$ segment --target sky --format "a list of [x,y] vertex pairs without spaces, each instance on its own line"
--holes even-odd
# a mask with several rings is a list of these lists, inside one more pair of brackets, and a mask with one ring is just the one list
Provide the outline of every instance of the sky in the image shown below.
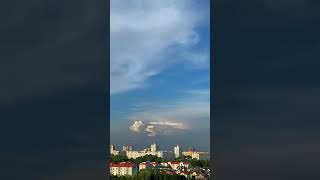
[[110,16],[110,95],[110,127],[111,143],[120,149],[123,144],[131,144],[134,149],[142,149],[154,142],[158,144],[161,149],[172,150],[174,145],[178,144],[183,148],[194,147],[199,150],[209,151],[210,141],[210,25],[210,13],[209,0],[198,1],[180,0],[163,1],[159,0],[126,0],[120,1],[112,0]]

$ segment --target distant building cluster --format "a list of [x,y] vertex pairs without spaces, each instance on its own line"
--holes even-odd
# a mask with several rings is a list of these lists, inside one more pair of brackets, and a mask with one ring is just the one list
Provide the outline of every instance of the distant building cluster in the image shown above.
[[124,151],[116,150],[114,145],[110,145],[110,154],[115,155],[120,155],[124,156],[127,154],[125,152],[127,151]]
[[197,151],[193,148],[189,148],[189,150],[184,152],[182,152],[183,157],[184,156],[188,156],[192,158],[192,159],[203,160],[209,160],[210,158],[210,153],[208,152],[199,152]]
[[154,144],[151,144],[150,148],[147,148],[141,151],[136,151],[132,150],[132,146],[127,145],[123,146],[123,150],[121,151],[115,149],[114,145],[111,145],[110,153],[114,155],[121,155],[126,156],[130,159],[134,159],[148,155],[151,155],[159,157],[164,159],[165,160],[173,160],[175,159],[175,155],[173,152],[169,151],[162,151],[158,150],[158,148],[157,144],[153,143]]
[[209,160],[210,156],[209,152],[199,152],[197,151],[193,148],[189,148],[189,150],[184,152],[181,152],[179,145],[176,145],[173,149],[173,151],[169,151],[157,150],[159,149],[157,143],[152,143],[154,144],[151,144],[150,148],[145,148],[145,149],[141,151],[137,151],[133,150],[132,146],[128,145],[124,145],[121,152],[121,150],[116,150],[114,145],[110,145],[110,154],[115,155],[119,155],[126,156],[130,159],[134,159],[148,155],[151,155],[159,157],[164,159],[165,160],[174,160],[175,158],[179,158],[183,155],[184,156],[189,156],[193,159],[202,160]]
[[123,146],[122,150],[116,150],[114,145],[110,145],[110,153],[114,155],[121,155],[125,156],[129,159],[136,159],[147,155],[151,155],[159,157],[165,161],[160,163],[156,162],[142,162],[138,164],[131,162],[110,163],[110,171],[111,175],[118,176],[130,175],[131,176],[137,175],[140,170],[147,169],[145,170],[156,169],[164,172],[167,174],[177,174],[182,175],[186,177],[193,177],[202,179],[208,177],[210,173],[210,169],[208,168],[192,167],[190,163],[184,160],[181,162],[175,160],[176,158],[187,157],[191,157],[192,159],[203,160],[209,160],[210,158],[209,152],[198,152],[193,148],[189,148],[189,151],[181,152],[180,146],[176,145],[173,149],[173,151],[166,151],[160,150],[157,144],[153,143],[150,147],[145,149],[141,151],[137,151],[133,150],[132,146],[128,145]]
[[124,145],[123,147],[123,151],[132,151],[132,146],[130,145]]
[[155,169],[160,170],[166,173],[167,174],[171,174],[171,175],[175,174],[182,175],[186,177],[194,177],[197,179],[205,179],[209,177],[210,175],[210,169],[208,168],[192,167],[189,162],[188,162],[167,161],[167,162],[160,163],[154,162],[143,162],[138,165],[140,166],[138,166],[134,163],[130,162],[112,163],[108,164],[110,165],[110,171],[111,175],[118,176],[124,176],[126,175],[133,176],[137,175],[139,171],[144,170],[148,170]]

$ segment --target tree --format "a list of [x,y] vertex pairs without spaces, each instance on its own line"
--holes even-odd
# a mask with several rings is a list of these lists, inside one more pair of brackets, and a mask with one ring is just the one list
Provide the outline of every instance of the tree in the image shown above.
[[147,179],[145,180],[150,179],[151,175],[151,172],[148,171],[144,169],[139,172],[139,177],[143,179]]
[[187,161],[192,165],[190,166],[197,167],[209,167],[210,163],[209,160],[198,160],[194,158],[195,159],[191,159]]
[[114,163],[125,162],[129,160],[126,156],[115,155],[111,155],[109,159],[109,163],[110,162]]
[[147,161],[152,162],[156,162],[160,163],[163,162],[163,159],[159,157],[151,155],[145,155],[147,156],[139,157],[132,161],[138,164],[142,163],[140,162],[145,162]]
[[191,160],[193,158],[190,156],[184,156],[182,157],[186,160]]

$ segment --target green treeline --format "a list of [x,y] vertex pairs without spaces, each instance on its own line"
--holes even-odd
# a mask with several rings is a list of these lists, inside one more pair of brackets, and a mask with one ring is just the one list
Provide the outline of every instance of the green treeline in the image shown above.
[[161,158],[156,156],[150,155],[148,155],[134,159],[129,159],[125,156],[119,156],[111,155],[109,161],[115,163],[124,162],[128,161],[133,162],[137,164],[140,164],[141,162],[145,162],[147,161],[152,162],[156,162],[160,163],[165,161]]

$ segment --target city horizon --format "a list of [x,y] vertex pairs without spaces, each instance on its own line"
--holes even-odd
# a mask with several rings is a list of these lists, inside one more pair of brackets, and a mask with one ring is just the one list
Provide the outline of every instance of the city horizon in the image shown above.
[[186,146],[182,146],[179,144],[174,145],[171,149],[163,149],[158,143],[154,142],[154,143],[148,145],[150,146],[146,146],[143,148],[137,148],[133,146],[129,143],[120,145],[116,145],[111,143],[110,146],[113,145],[116,151],[117,150],[121,150],[119,151],[123,150],[123,147],[126,146],[131,146],[133,152],[134,151],[142,151],[148,148],[151,148],[149,147],[153,144],[156,144],[157,145],[159,150],[162,151],[171,151],[175,148],[173,147],[179,146],[181,151],[190,151],[188,150],[192,149],[196,151],[203,152],[210,152],[208,151],[203,150],[196,148],[198,147]]

